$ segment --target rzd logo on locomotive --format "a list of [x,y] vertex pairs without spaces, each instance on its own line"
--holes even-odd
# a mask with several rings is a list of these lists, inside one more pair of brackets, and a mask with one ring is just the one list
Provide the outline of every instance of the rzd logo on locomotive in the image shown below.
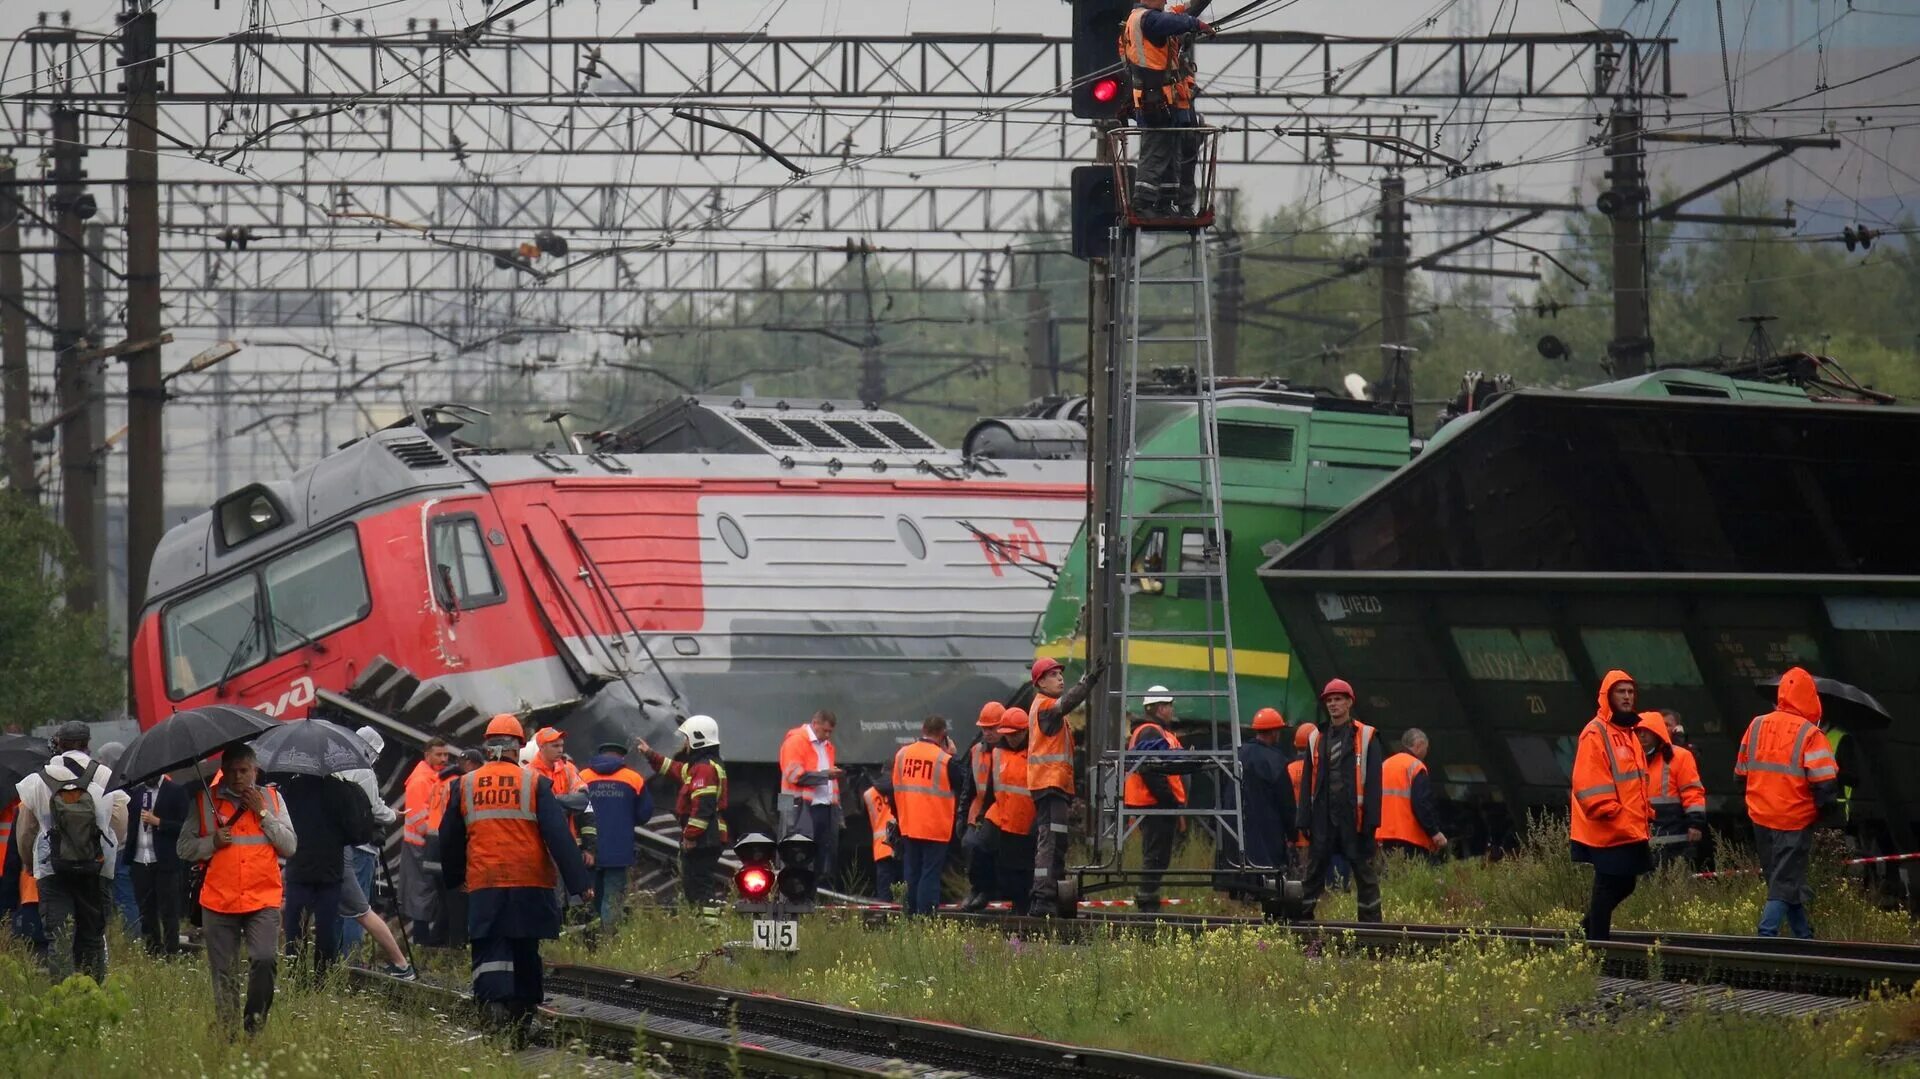
[[1004,576],[1004,567],[1022,560],[1045,563],[1047,556],[1045,545],[1032,523],[1025,519],[1014,519],[1012,531],[1004,536],[976,530],[976,537],[986,558],[987,564],[996,576]]
[[261,702],[251,706],[256,710],[271,716],[283,716],[289,709],[310,706],[315,700],[316,687],[310,677],[303,676],[294,680],[289,686],[276,700]]

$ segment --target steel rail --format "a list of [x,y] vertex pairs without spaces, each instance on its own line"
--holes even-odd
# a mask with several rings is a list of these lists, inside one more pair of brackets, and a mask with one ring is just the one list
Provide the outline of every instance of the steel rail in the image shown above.
[[830,1050],[892,1057],[980,1076],[1035,1079],[1069,1076],[1091,1079],[1251,1079],[1252,1073],[1197,1063],[973,1030],[953,1025],[878,1014],[772,995],[711,987],[627,971],[588,966],[560,965],[549,969],[546,985],[552,992],[658,1016],[667,1016],[731,1027],[746,1035],[774,1035],[816,1044]]

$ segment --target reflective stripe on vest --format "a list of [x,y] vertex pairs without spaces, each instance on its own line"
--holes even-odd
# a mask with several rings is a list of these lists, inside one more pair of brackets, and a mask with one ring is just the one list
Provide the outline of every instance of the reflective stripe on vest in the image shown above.
[[554,888],[555,870],[539,828],[536,798],[536,773],[532,768],[496,760],[461,778],[460,804],[467,831],[467,886],[469,890],[519,887]]
[[1656,754],[1650,765],[1654,772],[1654,779],[1648,802],[1657,810],[1678,808],[1681,804],[1681,799],[1672,789],[1670,761],[1663,755]]
[[987,813],[987,819],[1004,833],[1023,836],[1032,834],[1036,813],[1027,778],[1028,762],[1026,754],[1009,748],[995,748],[992,754],[994,800]]
[[952,758],[945,750],[931,742],[923,739],[902,748],[895,758],[893,768],[893,791],[899,829],[904,838],[945,842],[951,838],[954,824],[955,798],[949,768]]
[[1037,695],[1033,704],[1027,754],[1028,786],[1038,792],[1054,790],[1070,795],[1076,791],[1073,771],[1074,735],[1065,715],[1060,716],[1060,728],[1054,735],[1046,735],[1039,724],[1041,712],[1057,708],[1057,699]]
[[[1172,37],[1163,45],[1156,45],[1144,34],[1143,24],[1147,9],[1135,8],[1123,25],[1117,51],[1126,71],[1136,108],[1145,108],[1149,97],[1158,96],[1159,101],[1172,108],[1191,108],[1194,92],[1194,80],[1186,60],[1181,36]],[[1169,6],[1166,10],[1173,13],[1184,12],[1184,6]]]
[[1384,762],[1381,795],[1381,822],[1374,833],[1377,840],[1409,843],[1430,851],[1434,850],[1433,839],[1420,825],[1413,807],[1413,781],[1416,776],[1426,771],[1425,764],[1409,753],[1402,752]]
[[888,825],[894,822],[894,817],[883,796],[874,787],[869,787],[861,794],[871,826],[872,854],[876,861],[896,856],[888,837]]
[[[201,907],[219,914],[240,914],[280,907],[284,901],[283,877],[278,854],[264,832],[261,816],[216,793],[210,801],[205,791],[196,794],[201,837],[212,836],[221,826],[222,820],[231,819],[229,845],[216,849],[207,862],[200,895]],[[285,814],[284,803],[275,789],[259,788],[277,815]]]
[[1604,785],[1597,785],[1574,792],[1574,797],[1582,801],[1612,791],[1617,799],[1625,804],[1625,792],[1620,788],[1623,783],[1632,780],[1644,780],[1648,777],[1643,770],[1637,769],[1626,771],[1621,769],[1606,728],[1606,722],[1597,718],[1589,721],[1588,729],[1598,726],[1612,782]]
[[[1139,762],[1127,773],[1123,790],[1123,800],[1126,805],[1137,807],[1152,807],[1158,805],[1144,778],[1137,770],[1146,762]],[[1136,727],[1130,736],[1127,745],[1128,750],[1133,750],[1147,733],[1157,734],[1171,749],[1178,750],[1185,748],[1175,735],[1155,723],[1143,722]],[[1174,797],[1175,805],[1182,806],[1186,805],[1186,790],[1183,777],[1167,775],[1166,779]]]
[[[1366,796],[1366,759],[1376,729],[1353,719],[1356,740],[1355,755],[1355,800],[1356,828],[1364,828],[1364,807]],[[1314,767],[1312,794],[1318,796],[1325,773],[1321,756],[1322,733],[1316,729],[1309,736],[1308,752]]]

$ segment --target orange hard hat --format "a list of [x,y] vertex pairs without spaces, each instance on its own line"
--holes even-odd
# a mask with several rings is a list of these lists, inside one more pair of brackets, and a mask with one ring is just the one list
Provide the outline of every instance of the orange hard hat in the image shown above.
[[1352,686],[1343,679],[1336,678],[1326,683],[1320,694],[1320,699],[1324,700],[1329,697],[1338,694],[1342,694],[1351,698],[1355,696]]
[[565,733],[554,727],[545,727],[536,732],[535,741],[541,745],[547,745],[565,738]]
[[1253,730],[1257,732],[1283,729],[1287,726],[1287,722],[1279,711],[1271,707],[1263,707],[1254,714],[1251,726]]
[[1041,678],[1054,671],[1062,668],[1062,664],[1058,661],[1049,657],[1043,657],[1036,660],[1032,666],[1030,674],[1030,680],[1037,685]]
[[489,722],[485,730],[484,738],[509,737],[525,742],[524,729],[516,716],[504,713],[495,715]]
[[1025,710],[1017,707],[1004,710],[998,722],[998,730],[1005,731],[1023,731],[1028,729],[1030,724],[1029,714]]
[[1305,749],[1311,736],[1317,732],[1317,725],[1311,722],[1304,722],[1295,729],[1294,745],[1296,749]]
[[988,701],[981,709],[977,722],[977,726],[990,729],[996,727],[1000,722],[1006,707],[999,701]]

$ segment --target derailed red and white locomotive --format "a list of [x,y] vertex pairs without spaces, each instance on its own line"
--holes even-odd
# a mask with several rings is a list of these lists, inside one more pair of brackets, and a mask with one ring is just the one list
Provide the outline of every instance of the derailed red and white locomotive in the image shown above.
[[640,736],[661,741],[683,715],[701,711],[722,719],[730,762],[772,764],[781,735],[818,707],[838,712],[842,761],[881,762],[915,736],[926,713],[968,714],[1019,684],[1032,653],[1030,631],[1052,587],[1046,565],[1062,556],[1084,515],[1084,461],[971,458],[944,448],[895,414],[850,403],[695,398],[672,401],[626,427],[558,452],[504,452],[459,444],[443,411],[368,435],[285,480],[247,486],[168,532],[156,552],[132,653],[139,723],[145,728],[177,710],[215,702],[246,704],[288,719],[307,715],[316,702],[349,698],[411,730],[472,743],[487,715],[511,711],[561,726],[579,747]]

